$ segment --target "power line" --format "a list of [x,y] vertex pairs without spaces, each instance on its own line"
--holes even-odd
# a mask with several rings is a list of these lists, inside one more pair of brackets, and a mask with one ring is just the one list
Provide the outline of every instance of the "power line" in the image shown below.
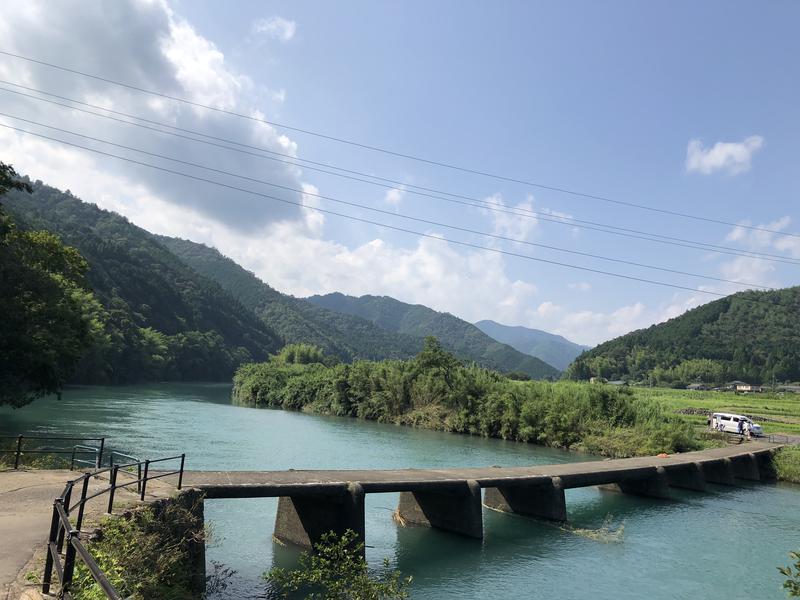
[[577,265],[486,246],[409,229],[317,207],[306,206],[302,203],[209,179],[107,152],[4,124],[0,124],[1,127],[57,142],[98,154],[189,179],[256,196],[347,219],[414,235],[481,250],[567,268],[634,281],[723,298],[729,295],[720,292],[680,285]]
[[[323,163],[295,157],[265,148],[206,134],[198,131],[179,127],[81,101],[0,79],[2,83],[130,118],[203,137],[292,159],[285,160],[176,133],[80,108],[2,87],[0,90],[83,113],[167,135],[285,164],[302,167],[311,170],[388,189],[402,187],[405,192],[442,201],[540,220],[635,239],[730,255],[747,257],[800,266],[800,260],[774,254],[740,249],[691,240],[569,217],[557,217],[521,207],[506,207],[503,203],[424,187]],[[345,174],[352,173],[394,184],[389,185]],[[325,166],[345,173],[337,173],[303,163]],[[444,197],[416,190],[425,190],[452,197]],[[469,202],[461,202],[456,198],[463,198]]]
[[727,279],[632,261],[579,251],[471,229],[450,224],[397,213],[358,203],[344,200],[272,182],[161,154],[110,141],[1,112],[0,116],[6,117],[104,144],[211,172],[273,187],[387,215],[463,232],[515,243],[602,260],[702,279],[728,283],[761,290],[769,289],[767,287],[757,284]]
[[44,61],[0,49],[0,54],[70,73],[101,81],[143,93],[224,114],[317,137],[323,139],[418,162],[457,171],[560,193],[673,216],[705,222],[771,233],[776,235],[800,238],[800,234],[790,233],[681,212],[612,198],[605,196],[577,191],[562,187],[547,185],[519,178],[506,176],[404,153],[384,148],[285,124],[197,102],[184,98],[148,89],[123,82]]

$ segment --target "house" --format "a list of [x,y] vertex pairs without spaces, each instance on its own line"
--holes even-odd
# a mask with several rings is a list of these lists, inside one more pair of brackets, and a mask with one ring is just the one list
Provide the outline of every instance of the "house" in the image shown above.
[[707,391],[711,388],[709,386],[703,383],[693,383],[688,385],[687,385],[686,389],[688,390],[697,391]]
[[741,381],[734,381],[727,384],[727,388],[738,393],[750,393],[761,392],[763,388],[759,385],[753,384]]

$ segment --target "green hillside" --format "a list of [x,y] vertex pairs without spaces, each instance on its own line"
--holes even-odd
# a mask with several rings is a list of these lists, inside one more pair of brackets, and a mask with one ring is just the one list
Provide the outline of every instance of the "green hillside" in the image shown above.
[[246,307],[255,312],[269,327],[278,332],[286,343],[310,343],[346,362],[356,359],[376,360],[390,358],[407,358],[417,353],[422,347],[422,340],[406,335],[389,332],[364,319],[327,310],[303,300],[280,293],[213,248],[186,240],[159,236],[161,242],[196,271],[216,282],[235,297]]
[[521,352],[536,357],[561,370],[566,369],[572,361],[590,347],[577,344],[568,340],[562,336],[535,329],[519,326],[506,326],[491,320],[483,320],[475,323],[476,327],[492,338],[502,343],[507,344]]
[[363,296],[358,298],[336,293],[322,296],[311,296],[308,301],[327,309],[367,319],[386,331],[422,338],[429,336],[437,337],[444,348],[463,359],[474,361],[482,366],[504,372],[520,372],[537,379],[558,376],[558,370],[537,358],[522,353],[508,345],[497,342],[471,324],[448,313],[441,313],[424,306],[407,304],[386,296]]
[[68,192],[63,192],[36,181],[31,194],[14,190],[2,199],[4,206],[22,228],[45,229],[57,234],[65,244],[76,248],[89,263],[87,278],[89,286],[103,306],[104,336],[80,365],[75,381],[88,383],[119,383],[168,379],[227,380],[240,363],[264,358],[282,346],[281,338],[219,285],[195,272],[163,246],[153,235],[129,222],[124,217],[83,202]]
[[586,379],[594,375],[613,379],[651,380],[657,383],[677,386],[696,381],[715,383],[737,380],[759,383],[793,381],[800,379],[800,286],[772,291],[738,293],[691,310],[669,321],[630,333],[600,345],[580,356],[568,369],[565,376],[574,379]]

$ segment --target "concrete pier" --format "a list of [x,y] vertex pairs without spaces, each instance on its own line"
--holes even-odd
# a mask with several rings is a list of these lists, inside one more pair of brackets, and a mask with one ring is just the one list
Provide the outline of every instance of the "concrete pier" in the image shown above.
[[730,458],[726,457],[707,461],[702,464],[704,474],[706,478],[707,482],[724,485],[735,485],[735,480],[732,462]]
[[478,539],[483,538],[483,529],[480,487],[476,481],[470,480],[422,490],[401,492],[396,517],[400,523],[427,526]]
[[625,493],[654,498],[665,499],[670,499],[668,479],[666,472],[663,466],[659,466],[653,470],[653,473],[645,477],[624,479],[617,484],[620,490]]
[[287,496],[280,496],[275,524],[274,537],[279,541],[310,549],[321,539],[322,535],[332,531],[340,535],[351,529],[357,534],[359,541],[363,542],[365,533],[364,516],[364,489],[357,483],[350,483],[334,493]]
[[680,465],[673,467],[666,471],[668,486],[702,492],[707,491],[707,485],[703,467],[700,463],[692,462],[684,465]]
[[732,465],[735,478],[751,481],[761,481],[757,457],[752,453],[742,455],[731,458]]
[[567,521],[567,515],[565,493],[560,478],[556,476],[545,483],[508,485],[485,489],[484,506],[500,511],[557,521]]

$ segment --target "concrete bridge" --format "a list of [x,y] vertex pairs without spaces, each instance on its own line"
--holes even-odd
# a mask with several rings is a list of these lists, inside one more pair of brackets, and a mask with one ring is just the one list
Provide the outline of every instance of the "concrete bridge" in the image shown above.
[[668,499],[672,487],[703,492],[708,484],[735,485],[737,480],[757,481],[773,480],[772,455],[778,445],[765,442],[753,442],[740,445],[661,457],[649,457],[523,467],[497,467],[426,470],[304,470],[247,472],[243,471],[219,472],[186,471],[183,484],[202,490],[209,499],[234,498],[279,497],[274,536],[281,541],[308,548],[330,530],[341,534],[349,528],[364,538],[364,498],[367,493],[401,492],[396,518],[399,522],[428,526],[474,538],[483,538],[482,505],[502,511],[557,521],[567,521],[566,489],[593,486],[609,486],[625,493]]

